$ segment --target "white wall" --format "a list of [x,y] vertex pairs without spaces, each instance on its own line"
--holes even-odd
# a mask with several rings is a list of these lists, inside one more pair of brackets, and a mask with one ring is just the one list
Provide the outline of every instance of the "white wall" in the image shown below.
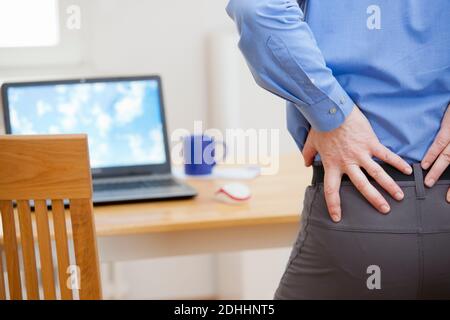
[[[169,130],[183,127],[191,130],[194,120],[208,121],[208,80],[208,54],[207,38],[226,30],[235,30],[234,25],[225,12],[226,0],[198,0],[188,1],[178,0],[167,2],[152,0],[136,0],[129,2],[122,0],[95,0],[91,37],[91,62],[96,73],[104,74],[135,74],[160,73],[163,77],[169,126]],[[281,146],[284,151],[293,150],[294,146],[285,129],[284,103],[279,99],[265,92],[256,86],[242,58],[240,67],[242,79],[240,84],[242,112],[240,125],[257,128],[283,128]]]
[[[82,27],[80,32],[83,38],[81,63],[77,65],[41,65],[37,60],[35,67],[17,68],[0,68],[0,83],[8,80],[62,78],[108,75],[161,74],[163,78],[169,131],[180,127],[190,129],[195,120],[208,121],[208,56],[207,38],[225,30],[234,31],[234,25],[224,11],[228,0],[194,0],[190,1],[174,0],[169,2],[154,0],[73,0],[61,0],[61,7],[72,3],[80,4],[82,11]],[[242,58],[240,67],[241,81],[240,86],[242,111],[241,116],[241,127],[268,128],[282,128],[281,147],[283,151],[295,151],[295,146],[285,130],[285,109],[282,101],[256,86]]]
[[116,273],[119,284],[119,291],[123,294],[112,298],[139,299],[179,299],[185,298],[204,299],[215,298],[217,295],[215,257],[211,255],[202,255],[200,256],[188,256],[173,258],[163,258],[130,262],[121,262],[116,264],[117,271]]
[[[117,0],[95,0],[95,25],[91,34],[91,56],[95,71],[104,74],[148,74],[157,73],[162,75],[169,123],[171,129],[189,126],[196,119],[203,119],[206,111],[206,98],[204,86],[206,82],[204,40],[207,32],[206,21],[202,18],[206,1],[195,0],[196,4],[190,1],[155,1],[135,0],[131,1]],[[192,11],[193,6],[198,8]]]
[[[37,66],[33,68],[0,68],[0,80],[59,77],[70,77],[82,75],[109,75],[162,74],[169,131],[182,127],[191,129],[195,120],[208,121],[209,98],[208,57],[207,39],[212,35],[228,30],[234,30],[234,26],[225,12],[226,0],[174,0],[170,1],[152,0],[75,0],[70,3],[79,3],[82,9],[83,55],[82,63],[76,66]],[[216,281],[216,258],[209,256],[197,256],[135,262],[120,266],[130,290],[129,297],[135,298],[206,297],[216,295],[218,287]],[[284,103],[256,86],[242,58],[239,65],[241,93],[239,99],[241,107],[240,124],[243,128],[279,128],[281,133],[281,148],[283,152],[295,150],[295,146],[285,129],[285,112]],[[261,264],[263,278],[248,278],[244,284],[248,296],[271,298],[272,291],[287,258],[287,249],[276,251],[251,253],[246,259],[264,262],[274,258],[281,262],[274,266]]]

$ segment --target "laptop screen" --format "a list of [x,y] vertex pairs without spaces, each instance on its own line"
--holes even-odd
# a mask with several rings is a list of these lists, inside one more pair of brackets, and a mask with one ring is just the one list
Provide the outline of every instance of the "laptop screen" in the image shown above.
[[164,130],[159,83],[157,79],[121,80],[94,81],[71,83],[39,84],[29,84],[22,86],[11,86],[6,88],[6,98],[9,109],[10,130],[12,134],[64,134],[87,133],[89,141],[89,149],[92,168],[99,168],[135,166],[162,164],[166,162],[164,138]]

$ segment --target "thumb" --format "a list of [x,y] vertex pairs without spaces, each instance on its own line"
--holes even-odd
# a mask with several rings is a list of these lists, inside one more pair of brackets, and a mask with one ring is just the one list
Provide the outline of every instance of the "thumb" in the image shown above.
[[312,144],[309,138],[306,141],[302,152],[304,160],[305,166],[309,167],[310,166],[312,165],[315,157],[317,153],[317,151],[313,145]]

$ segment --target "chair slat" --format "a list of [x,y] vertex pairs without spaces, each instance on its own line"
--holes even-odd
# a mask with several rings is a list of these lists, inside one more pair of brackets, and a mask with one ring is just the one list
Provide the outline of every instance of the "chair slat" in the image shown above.
[[52,200],[52,208],[55,237],[56,246],[57,252],[58,270],[61,298],[64,300],[72,300],[73,298],[72,290],[67,286],[67,271],[70,264],[67,231],[65,215],[64,204],[62,200]]
[[43,283],[44,295],[45,300],[55,300],[56,296],[55,283],[53,273],[54,269],[53,268],[51,241],[49,230],[49,225],[48,216],[47,205],[45,200],[35,200],[35,206],[37,229],[39,248],[41,266]]
[[28,300],[39,300],[39,293],[38,278],[36,264],[36,258],[34,240],[30,207],[28,200],[20,200],[17,202],[18,208],[20,235],[22,247],[23,262],[24,266],[27,297]]
[[4,275],[2,257],[2,250],[0,250],[0,300],[6,300],[6,295],[5,286]]
[[92,203],[90,199],[70,199],[70,209],[72,225],[76,262],[80,270],[80,286],[79,295],[81,300],[101,299],[101,287],[98,255],[95,234],[95,230],[93,214]]
[[[26,286],[27,298],[55,299],[60,296],[55,287],[60,282],[61,299],[73,299],[74,293],[67,287],[68,279],[67,270],[73,275],[74,270],[80,270],[79,276],[81,280],[79,295],[81,299],[101,299],[101,290],[99,266],[92,208],[92,184],[89,160],[87,135],[0,135],[0,200],[0,212],[3,230],[0,252],[4,252],[3,274],[0,268],[0,299],[22,299],[22,287]],[[69,256],[71,244],[68,240],[63,202],[60,200],[54,201],[53,213],[49,213],[44,199],[73,199],[71,211],[74,250],[76,260]],[[54,232],[56,258],[57,262],[53,262],[52,241],[50,231]],[[30,208],[27,202],[35,199],[35,214],[29,214]],[[43,295],[35,286],[42,274]],[[19,261],[23,259],[24,278],[22,284]],[[13,205],[13,200],[18,201],[18,220]],[[18,237],[19,229],[22,236],[21,242],[23,250],[21,255]],[[54,274],[54,264],[58,265],[58,279]],[[41,272],[36,267],[39,263]],[[50,227],[53,221],[54,229]],[[71,269],[72,265],[79,267]]]
[[18,255],[17,236],[16,237],[15,222],[12,201],[0,200],[0,210],[2,214],[4,248],[6,259],[6,264],[8,275],[8,281],[10,296],[10,300],[22,300],[22,292],[20,274],[20,268]]

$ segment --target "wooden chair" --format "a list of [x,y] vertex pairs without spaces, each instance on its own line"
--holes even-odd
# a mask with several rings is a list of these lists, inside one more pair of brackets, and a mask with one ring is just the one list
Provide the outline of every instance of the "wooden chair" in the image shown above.
[[[61,299],[74,299],[72,288],[67,285],[72,279],[68,270],[78,270],[79,287],[78,292],[80,299],[101,299],[101,289],[98,257],[92,206],[92,186],[86,135],[57,135],[55,136],[0,136],[0,207],[3,231],[3,242],[0,246],[4,250],[7,279],[5,282],[2,258],[0,249],[0,300],[6,299],[6,283],[9,287],[9,299],[22,299],[22,286],[26,287],[26,298],[31,300],[40,299],[39,288],[39,275],[36,262],[35,240],[38,244],[39,258],[44,299],[57,299],[57,287],[54,272],[53,253],[55,251]],[[70,200],[70,215],[65,213],[63,200]],[[74,261],[71,262],[69,247],[73,238]],[[67,230],[66,219],[72,222],[72,238]],[[56,250],[52,250],[52,240],[54,236]],[[24,270],[24,284],[21,280],[21,269]],[[51,211],[48,211],[47,201],[51,201]],[[21,251],[23,266],[20,266],[19,257]],[[30,205],[30,201],[34,201],[34,212]],[[16,209],[13,200],[18,204]]]

